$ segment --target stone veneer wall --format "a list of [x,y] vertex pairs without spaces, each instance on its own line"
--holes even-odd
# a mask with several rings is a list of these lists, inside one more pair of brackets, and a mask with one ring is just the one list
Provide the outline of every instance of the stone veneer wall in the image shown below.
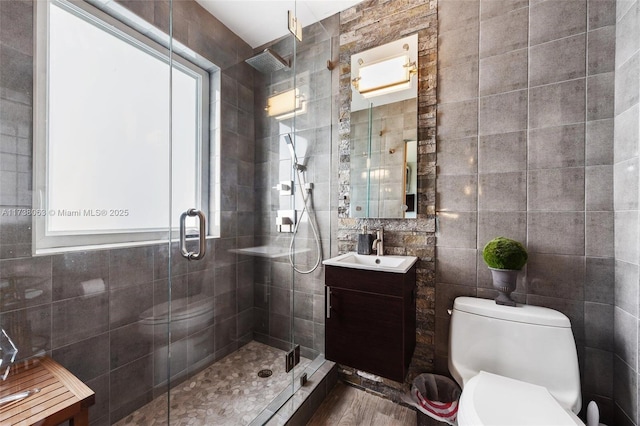
[[[0,280],[14,283],[18,291],[41,290],[39,297],[29,299],[22,305],[0,306],[0,327],[24,332],[16,339],[22,355],[29,355],[33,346],[41,348],[85,382],[96,392],[96,403],[90,410],[91,425],[110,425],[165,390],[166,367],[154,363],[154,352],[163,351],[163,342],[140,335],[138,321],[141,313],[166,299],[168,246],[162,245],[91,251],[31,257],[31,223],[28,217],[0,216]],[[236,256],[229,249],[253,245],[254,195],[253,72],[242,60],[254,53],[249,46],[193,1],[174,1],[174,37],[221,67],[221,102],[222,106],[221,149],[222,161],[221,238],[208,241],[207,256],[202,262],[187,263],[174,250],[173,277],[173,297],[178,298],[201,294],[213,297],[215,319],[203,328],[174,337],[174,348],[188,348],[174,355],[172,366],[174,375],[183,377],[222,357],[253,338],[253,260]],[[33,72],[33,24],[34,2],[30,0],[0,1],[0,209],[31,208]],[[169,20],[167,1],[120,1],[124,6],[166,32]],[[81,282],[100,278],[106,285],[88,295],[84,294]],[[8,300],[2,295],[0,304]]]
[[[384,227],[385,233],[385,254],[415,255],[419,258],[417,269],[417,343],[410,372],[404,385],[410,382],[417,373],[433,370],[434,350],[435,306],[435,139],[437,32],[437,1],[396,1],[368,0],[340,13],[339,163],[337,195],[338,201],[338,224],[335,244],[337,253],[354,251],[358,234],[365,223],[371,231]],[[418,80],[418,204],[417,219],[348,219],[349,201],[345,195],[349,194],[350,142],[350,97],[351,89],[350,58],[352,54],[413,34],[418,32]],[[407,387],[402,384],[386,380],[380,383],[358,376],[353,369],[342,365],[342,377],[360,386],[380,391],[396,399],[397,391]]]

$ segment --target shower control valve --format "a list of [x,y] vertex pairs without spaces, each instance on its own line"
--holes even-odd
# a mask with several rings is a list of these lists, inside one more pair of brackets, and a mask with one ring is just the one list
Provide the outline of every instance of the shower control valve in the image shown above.
[[272,188],[275,189],[279,191],[281,196],[282,195],[293,195],[293,182],[291,181],[282,181]]
[[293,232],[296,221],[296,210],[278,210],[276,218],[276,228],[277,232],[284,233],[289,233]]

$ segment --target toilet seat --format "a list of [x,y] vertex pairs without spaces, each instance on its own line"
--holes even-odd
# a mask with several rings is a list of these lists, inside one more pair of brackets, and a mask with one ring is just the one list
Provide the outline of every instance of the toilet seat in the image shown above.
[[464,387],[460,400],[457,419],[460,426],[476,425],[505,426],[539,426],[543,425],[564,426],[585,425],[576,415],[570,411],[563,408],[545,387],[540,386],[518,380],[482,371],[477,375],[471,378]]
[[143,325],[166,325],[169,321],[169,305],[172,309],[171,320],[172,324],[184,320],[195,319],[201,316],[213,316],[213,297],[195,297],[191,300],[185,298],[173,300],[171,305],[167,302],[162,303],[148,309],[140,315],[139,323]]

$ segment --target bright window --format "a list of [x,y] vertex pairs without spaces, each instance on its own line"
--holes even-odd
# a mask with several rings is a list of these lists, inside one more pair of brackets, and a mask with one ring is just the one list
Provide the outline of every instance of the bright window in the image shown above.
[[40,215],[35,217],[36,233],[35,250],[103,244],[116,244],[167,239],[169,226],[177,230],[181,213],[191,207],[200,208],[209,214],[209,138],[209,72],[175,55],[171,81],[172,96],[169,100],[170,75],[168,50],[93,8],[80,8],[65,1],[56,0],[49,3],[46,41],[48,45],[46,65],[46,110],[41,112],[36,140],[35,203]]

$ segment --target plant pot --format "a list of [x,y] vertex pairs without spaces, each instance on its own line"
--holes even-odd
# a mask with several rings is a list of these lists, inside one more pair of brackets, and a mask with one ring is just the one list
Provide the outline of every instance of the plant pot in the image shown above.
[[491,270],[493,282],[493,286],[499,293],[495,300],[496,303],[500,305],[512,306],[516,306],[516,302],[511,299],[510,295],[515,289],[519,270],[512,270],[488,268]]

